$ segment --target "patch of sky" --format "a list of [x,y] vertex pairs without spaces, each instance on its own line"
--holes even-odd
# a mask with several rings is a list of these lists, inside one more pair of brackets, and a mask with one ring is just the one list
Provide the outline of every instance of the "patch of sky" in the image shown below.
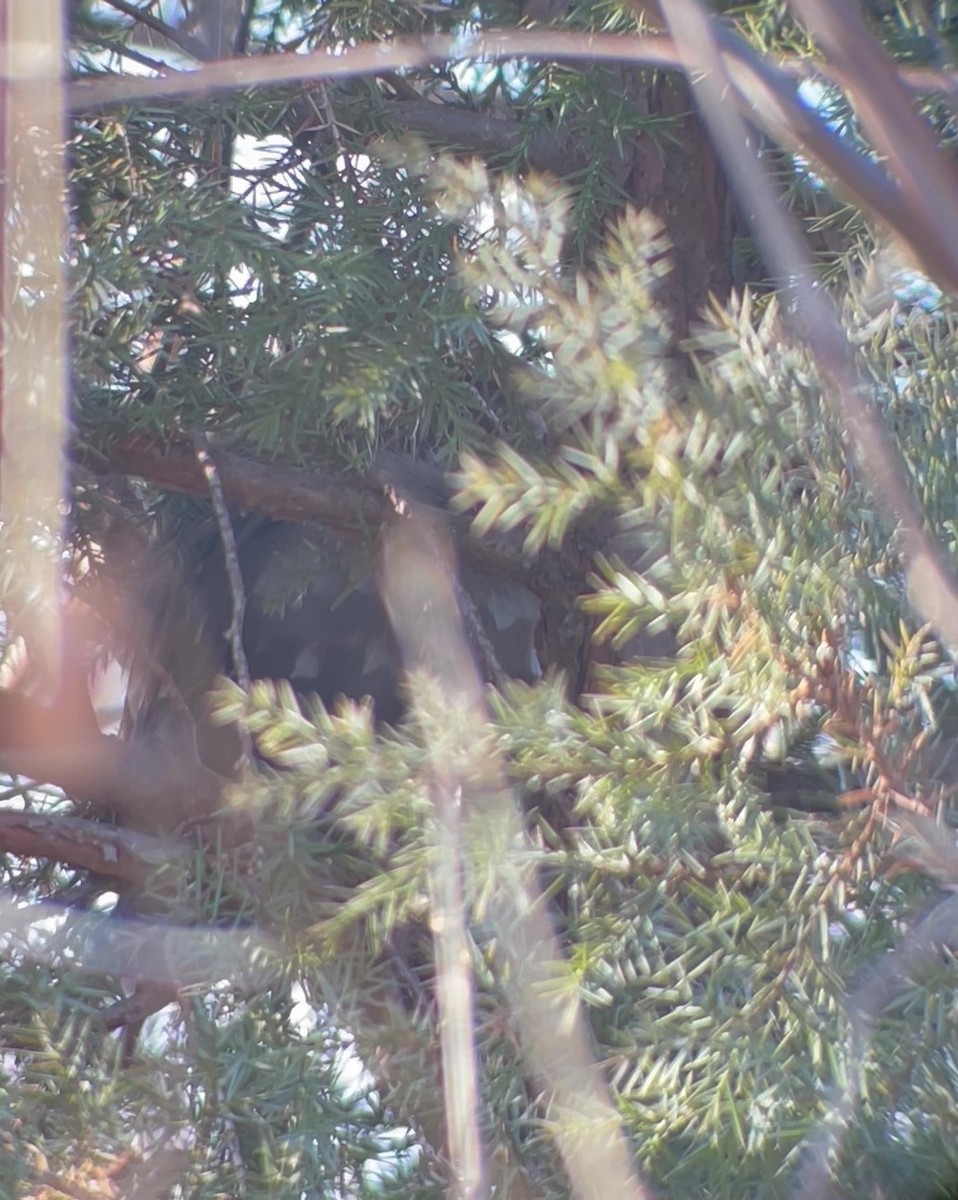
[[[505,95],[514,98],[524,92],[527,86],[530,67],[526,60],[512,60],[505,62],[492,61],[479,58],[472,58],[454,64],[451,69],[451,73],[457,87],[462,93],[479,95],[487,91],[498,81]],[[469,49],[468,40],[462,48]]]
[[[331,1035],[336,1090],[344,1105],[371,1114],[380,1101],[374,1078],[361,1059],[349,1034],[341,1029],[337,1030],[333,1015],[326,1007],[312,1004],[302,984],[293,983],[290,993],[293,1003],[290,1013],[290,1024],[300,1038],[307,1039],[319,1033],[328,1047]],[[363,1166],[364,1181],[374,1187],[382,1187],[403,1177],[419,1161],[422,1148],[416,1143],[414,1132],[403,1125],[380,1131],[376,1137],[377,1152],[375,1158],[368,1159]]]

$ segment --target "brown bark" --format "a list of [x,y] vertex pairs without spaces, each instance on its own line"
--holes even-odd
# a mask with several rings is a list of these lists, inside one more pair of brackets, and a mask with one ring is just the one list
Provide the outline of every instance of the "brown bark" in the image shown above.
[[[218,447],[214,452],[216,467],[228,500],[240,509],[266,512],[278,519],[319,522],[347,535],[380,525],[389,513],[389,505],[380,490],[364,483],[291,468],[265,464]],[[184,441],[162,440],[135,434],[76,452],[75,458],[92,471],[136,476],[158,486],[196,496],[209,496],[209,485],[193,446]]]
[[634,84],[637,103],[650,116],[673,119],[677,124],[666,140],[643,135],[636,139],[634,163],[623,186],[635,207],[651,209],[664,223],[673,247],[672,270],[662,285],[677,338],[685,336],[712,294],[727,298],[735,280],[734,241],[741,228],[735,203],[709,137],[695,111],[694,103],[685,80],[673,74]]
[[188,848],[181,843],[83,819],[25,812],[0,811],[0,852],[39,858],[50,858],[76,868],[88,870],[127,883],[143,884],[161,867],[187,862]]
[[[226,501],[240,509],[265,513],[277,519],[319,523],[347,537],[370,536],[394,514],[394,500],[388,495],[389,479],[375,470],[365,479],[350,479],[266,463],[217,447],[213,455]],[[562,580],[580,576],[588,567],[588,555],[578,546],[575,536],[557,553],[544,551],[533,563],[523,551],[521,533],[493,534],[479,538],[472,535],[469,514],[457,517],[446,513],[462,557],[502,578],[518,579],[545,599],[562,586]],[[135,476],[154,485],[195,496],[209,496],[209,485],[192,446],[184,442],[156,440],[142,435],[133,435],[75,453],[76,459],[93,472]]]

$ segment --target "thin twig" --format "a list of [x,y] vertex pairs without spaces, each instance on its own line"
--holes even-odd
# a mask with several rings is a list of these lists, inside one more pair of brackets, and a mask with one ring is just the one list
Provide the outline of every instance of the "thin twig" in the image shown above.
[[237,683],[248,693],[251,683],[250,671],[243,643],[243,632],[245,620],[246,596],[232,523],[223,488],[209,442],[204,434],[198,433],[194,435],[196,455],[209,485],[210,495],[222,545],[225,567],[231,595],[232,613],[231,621],[225,635],[230,644],[233,665]]
[[151,58],[130,46],[85,32],[82,39],[85,44],[97,46],[109,52],[129,59],[147,68],[161,73],[168,69],[168,64],[160,60]]
[[[222,547],[225,569],[231,597],[231,620],[225,635],[230,648],[236,682],[248,695],[251,685],[251,675],[243,641],[246,604],[246,596],[233,527],[222,484],[209,441],[202,432],[193,435],[196,456],[206,478]],[[248,768],[253,763],[253,748],[251,736],[244,723],[240,722],[238,727],[243,765]]]

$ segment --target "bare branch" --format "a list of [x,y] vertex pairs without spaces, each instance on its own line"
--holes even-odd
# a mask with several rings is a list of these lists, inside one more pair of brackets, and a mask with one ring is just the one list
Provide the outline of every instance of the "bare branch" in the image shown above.
[[[243,640],[246,604],[246,596],[233,528],[217,466],[208,440],[201,432],[194,437],[197,459],[208,483],[210,497],[219,532],[225,568],[231,599],[231,620],[225,635],[229,643],[236,682],[248,695],[251,685],[251,676]],[[241,722],[237,727],[241,748],[243,767],[248,768],[253,762],[253,745],[248,729]]]
[[[243,510],[266,512],[279,519],[319,522],[348,535],[381,525],[389,510],[379,490],[356,482],[291,468],[270,466],[217,447],[217,471],[227,500]],[[208,497],[208,483],[191,447],[183,442],[156,440],[136,434],[101,447],[79,451],[77,458],[93,472],[114,472],[137,476],[157,485],[196,496]]]
[[794,8],[823,49],[837,79],[844,88],[873,147],[894,178],[908,216],[907,229],[898,230],[906,244],[914,249],[923,268],[952,292],[958,292],[958,173],[953,158],[947,157],[924,118],[916,110],[894,64],[870,32],[855,6],[830,0],[790,0]]
[[52,859],[74,867],[127,882],[142,884],[160,868],[170,865],[184,865],[190,852],[186,844],[166,838],[161,839],[135,831],[88,820],[64,816],[0,810],[0,851],[29,857]]
[[[216,446],[217,473],[227,502],[239,509],[264,512],[277,519],[320,523],[347,537],[358,537],[380,528],[393,510],[375,473],[367,480],[353,480],[263,463]],[[136,476],[158,486],[204,498],[208,496],[208,485],[192,448],[182,442],[153,440],[139,433],[93,449],[88,447],[75,451],[75,457],[88,469],[96,473],[110,472]],[[516,579],[535,589],[535,579],[541,577],[541,587],[555,589],[555,574],[543,569],[543,559],[532,574],[520,537],[510,534],[478,538],[470,536],[469,518],[445,515],[466,557],[500,577]],[[574,573],[586,567],[571,538],[551,565]]]
[[380,75],[474,57],[493,59],[529,57],[558,61],[597,62],[630,62],[650,67],[676,67],[678,58],[670,38],[649,35],[634,38],[537,29],[488,31],[465,45],[460,38],[442,35],[413,40],[371,44],[309,54],[272,55],[224,60],[187,72],[170,72],[159,78],[107,78],[75,81],[68,91],[70,107],[79,112],[145,98],[167,97],[267,85],[285,84],[313,79],[338,79]]

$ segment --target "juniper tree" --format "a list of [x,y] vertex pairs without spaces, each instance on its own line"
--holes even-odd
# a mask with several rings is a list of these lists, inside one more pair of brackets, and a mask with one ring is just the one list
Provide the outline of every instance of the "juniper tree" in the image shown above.
[[[4,902],[0,1195],[289,1196],[340,1194],[644,1195],[929,1194],[954,1176],[954,905],[939,890],[955,883],[951,569],[955,494],[953,287],[951,5],[715,4],[710,27],[696,5],[413,5],[285,0],[136,6],[114,0],[70,9],[66,142],[70,341],[68,522],[32,509],[8,481],[29,478],[30,375],[56,273],[34,244],[25,180],[55,181],[56,153],[30,109],[27,11],[7,49],[4,668],[0,705]],[[402,711],[302,689],[335,650],[383,665],[375,639],[334,646],[361,594],[402,669]],[[502,595],[532,597],[539,671],[513,669],[495,639]],[[123,664],[126,713],[118,732],[102,733],[89,682],[105,662]],[[42,638],[38,560],[60,581],[62,648],[54,672]]]

